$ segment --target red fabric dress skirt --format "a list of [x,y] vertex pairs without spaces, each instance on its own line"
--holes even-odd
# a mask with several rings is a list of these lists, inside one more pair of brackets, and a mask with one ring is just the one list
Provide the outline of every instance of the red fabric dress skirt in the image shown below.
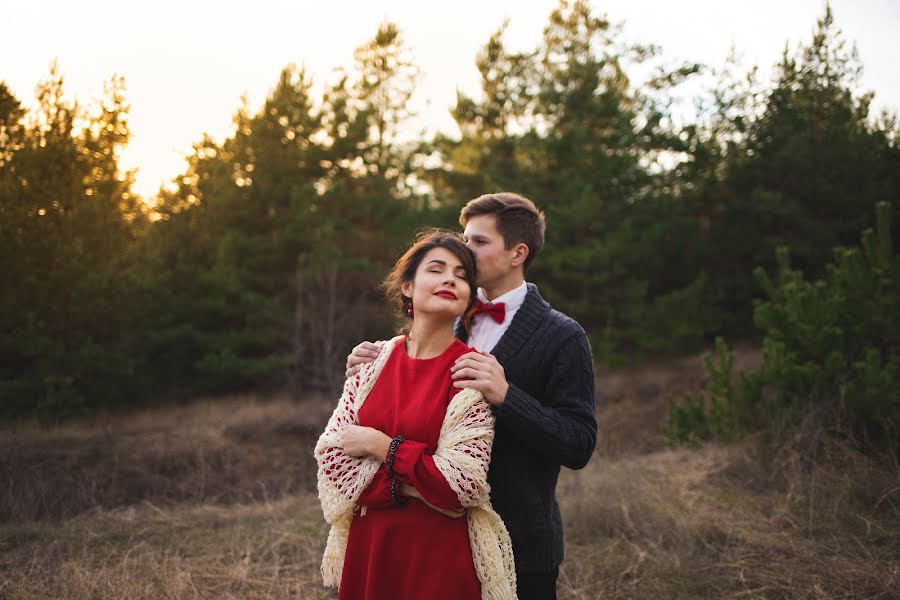
[[[383,464],[371,484],[360,497],[359,504],[366,507],[355,515],[351,525],[339,593],[340,600],[396,600],[413,599],[480,600],[480,585],[474,567],[465,517],[452,518],[434,510],[415,498],[408,499],[405,506],[398,508],[393,505],[390,492],[390,479]],[[412,359],[406,352],[405,339],[401,338],[393,349],[378,379],[358,415],[360,425],[377,428],[392,437],[401,435],[406,439],[396,450],[394,469],[400,481],[413,485],[433,505],[449,509],[461,509],[458,498],[436,467],[432,458],[449,401],[459,389],[452,386],[450,368],[456,358],[472,350],[457,340],[439,356],[428,359]]]

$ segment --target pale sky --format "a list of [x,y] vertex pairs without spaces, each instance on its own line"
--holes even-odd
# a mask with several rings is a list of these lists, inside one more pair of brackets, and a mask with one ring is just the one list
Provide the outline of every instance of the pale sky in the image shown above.
[[[236,2],[229,0],[163,0],[136,2],[129,0],[0,0],[0,76],[22,102],[32,105],[34,86],[47,75],[50,62],[57,58],[69,95],[84,104],[101,95],[104,82],[114,74],[125,76],[132,138],[122,157],[123,168],[138,168],[135,191],[147,198],[185,169],[184,158],[205,131],[220,141],[229,133],[232,118],[245,93],[253,111],[260,107],[285,64],[305,65],[318,85],[332,80],[335,66],[351,67],[354,49],[371,39],[383,19],[397,23],[422,72],[414,105],[420,116],[409,128],[457,133],[449,113],[458,89],[475,96],[480,88],[474,57],[505,18],[510,22],[505,40],[515,50],[532,49],[538,43],[549,13],[558,5],[556,0],[457,0],[447,3],[415,1],[263,0]],[[624,21],[624,39],[660,45],[667,61],[693,60],[720,67],[733,44],[748,65],[757,64],[766,77],[786,46],[807,43],[825,5],[823,0],[757,0],[753,3],[730,0],[593,0],[594,8],[616,22]],[[900,34],[900,0],[831,0],[836,20],[848,40],[856,42],[865,69],[861,86],[876,93],[875,108],[900,109]]]

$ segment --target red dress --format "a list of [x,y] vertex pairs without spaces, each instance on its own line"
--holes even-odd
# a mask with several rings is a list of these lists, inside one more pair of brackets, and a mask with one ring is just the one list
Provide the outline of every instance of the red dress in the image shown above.
[[[465,517],[453,518],[434,510],[415,498],[409,498],[401,509],[392,504],[389,478],[385,465],[381,465],[372,483],[361,495],[358,504],[367,508],[355,515],[351,525],[339,592],[340,600],[395,600],[426,598],[430,600],[480,600],[480,586],[473,562]],[[401,338],[393,349],[378,379],[358,414],[359,424],[376,428],[392,437],[402,435],[405,439],[396,450],[394,468],[400,482],[411,484],[433,505],[449,509],[462,508],[457,497],[435,465],[432,456],[437,447],[440,429],[450,400],[460,389],[452,387],[450,368],[457,358],[472,350],[457,339],[441,355],[428,359],[412,359],[406,352],[405,339]]]

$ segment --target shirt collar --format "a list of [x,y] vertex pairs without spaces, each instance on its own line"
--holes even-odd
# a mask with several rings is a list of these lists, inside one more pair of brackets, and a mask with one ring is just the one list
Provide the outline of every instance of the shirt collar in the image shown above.
[[485,303],[505,303],[507,312],[514,310],[520,307],[524,301],[527,294],[527,283],[523,281],[520,286],[501,295],[489,302],[483,289],[478,287],[477,294],[478,299]]

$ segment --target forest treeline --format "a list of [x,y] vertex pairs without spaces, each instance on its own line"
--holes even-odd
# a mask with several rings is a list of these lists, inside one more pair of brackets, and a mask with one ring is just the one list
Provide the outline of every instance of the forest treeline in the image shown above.
[[[314,94],[312,78],[301,68],[285,66],[261,107],[241,106],[234,116],[233,133],[221,142],[204,135],[187,158],[187,168],[151,200],[132,192],[133,173],[122,170],[118,156],[130,137],[125,81],[114,76],[95,105],[83,106],[65,97],[62,73],[54,68],[36,90],[36,104],[29,110],[6,84],[0,83],[0,319],[0,413],[5,418],[36,414],[53,420],[95,409],[135,406],[149,399],[180,398],[252,388],[287,388],[295,392],[340,389],[345,354],[358,340],[389,336],[393,323],[377,285],[418,227],[455,227],[461,205],[484,192],[506,190],[525,194],[545,210],[548,222],[546,247],[527,275],[550,301],[585,325],[598,361],[613,365],[705,349],[714,338],[760,339],[753,322],[753,304],[764,292],[753,270],[776,274],[778,247],[789,248],[792,268],[812,280],[825,275],[834,247],[858,244],[862,231],[874,225],[876,203],[887,202],[893,231],[900,220],[900,130],[893,114],[871,114],[872,94],[860,89],[861,62],[827,7],[811,38],[797,48],[786,48],[769,82],[731,62],[721,67],[668,63],[658,48],[631,43],[617,26],[582,2],[563,1],[550,16],[541,40],[529,51],[511,51],[504,43],[503,26],[487,41],[476,60],[482,91],[472,98],[460,92],[452,111],[459,133],[401,142],[419,72],[401,31],[387,22],[355,54],[355,64]],[[716,82],[685,111],[683,85],[699,79]]]

